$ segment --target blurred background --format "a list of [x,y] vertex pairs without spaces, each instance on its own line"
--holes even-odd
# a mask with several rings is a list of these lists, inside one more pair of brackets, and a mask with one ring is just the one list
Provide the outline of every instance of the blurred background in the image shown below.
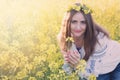
[[[77,76],[67,76],[61,68],[63,64],[63,59],[61,53],[60,55],[60,50],[57,43],[56,37],[60,29],[61,25],[61,21],[67,6],[68,5],[75,2],[80,0],[0,0],[0,80],[77,80]],[[106,29],[110,34],[111,38],[120,42],[120,0],[83,0],[82,2],[88,5],[93,11],[92,16],[93,14],[94,21],[95,21]]]

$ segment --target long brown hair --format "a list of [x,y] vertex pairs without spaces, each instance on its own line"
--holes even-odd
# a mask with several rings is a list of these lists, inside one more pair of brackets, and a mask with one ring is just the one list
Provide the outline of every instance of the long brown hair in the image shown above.
[[[91,14],[92,13],[85,14],[83,10],[80,10],[81,14],[82,13],[86,20],[86,27],[87,25],[86,30],[84,34],[84,44],[85,54],[84,59],[87,61],[89,59],[90,55],[92,55],[95,48],[96,43],[98,42],[97,37],[97,36],[99,33],[100,32],[104,33],[105,36],[109,37],[108,33],[100,26],[98,25],[94,22],[93,21]],[[62,26],[60,32],[58,36],[58,39],[60,47],[62,50],[66,50],[67,49],[66,46],[67,44],[65,40],[67,37],[71,37],[71,22],[72,18],[78,11],[73,9],[71,10],[68,12],[67,11],[64,17],[62,22]],[[78,3],[77,6],[79,6]]]

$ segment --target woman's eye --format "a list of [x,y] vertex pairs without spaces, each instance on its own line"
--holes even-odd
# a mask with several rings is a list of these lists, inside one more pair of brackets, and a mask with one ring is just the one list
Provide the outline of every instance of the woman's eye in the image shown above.
[[70,22],[72,23],[76,23],[78,22],[74,20],[72,21]]
[[81,21],[82,24],[86,24],[86,21]]

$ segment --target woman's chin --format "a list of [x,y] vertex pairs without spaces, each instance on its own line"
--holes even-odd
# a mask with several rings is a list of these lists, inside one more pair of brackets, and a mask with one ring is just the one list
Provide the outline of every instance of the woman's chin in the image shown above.
[[74,34],[74,37],[79,38],[83,36],[82,34]]
[[81,37],[81,35],[74,35],[74,37]]

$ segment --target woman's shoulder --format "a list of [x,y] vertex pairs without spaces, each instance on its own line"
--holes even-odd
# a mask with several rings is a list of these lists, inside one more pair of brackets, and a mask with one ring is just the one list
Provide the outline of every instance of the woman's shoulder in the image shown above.
[[97,38],[98,42],[96,43],[94,52],[97,53],[99,53],[103,51],[107,48],[107,44],[109,41],[110,40],[104,33],[100,32],[99,33],[97,36]]
[[108,38],[107,35],[103,34],[105,33],[99,32],[97,35],[97,39],[100,40],[106,38]]

